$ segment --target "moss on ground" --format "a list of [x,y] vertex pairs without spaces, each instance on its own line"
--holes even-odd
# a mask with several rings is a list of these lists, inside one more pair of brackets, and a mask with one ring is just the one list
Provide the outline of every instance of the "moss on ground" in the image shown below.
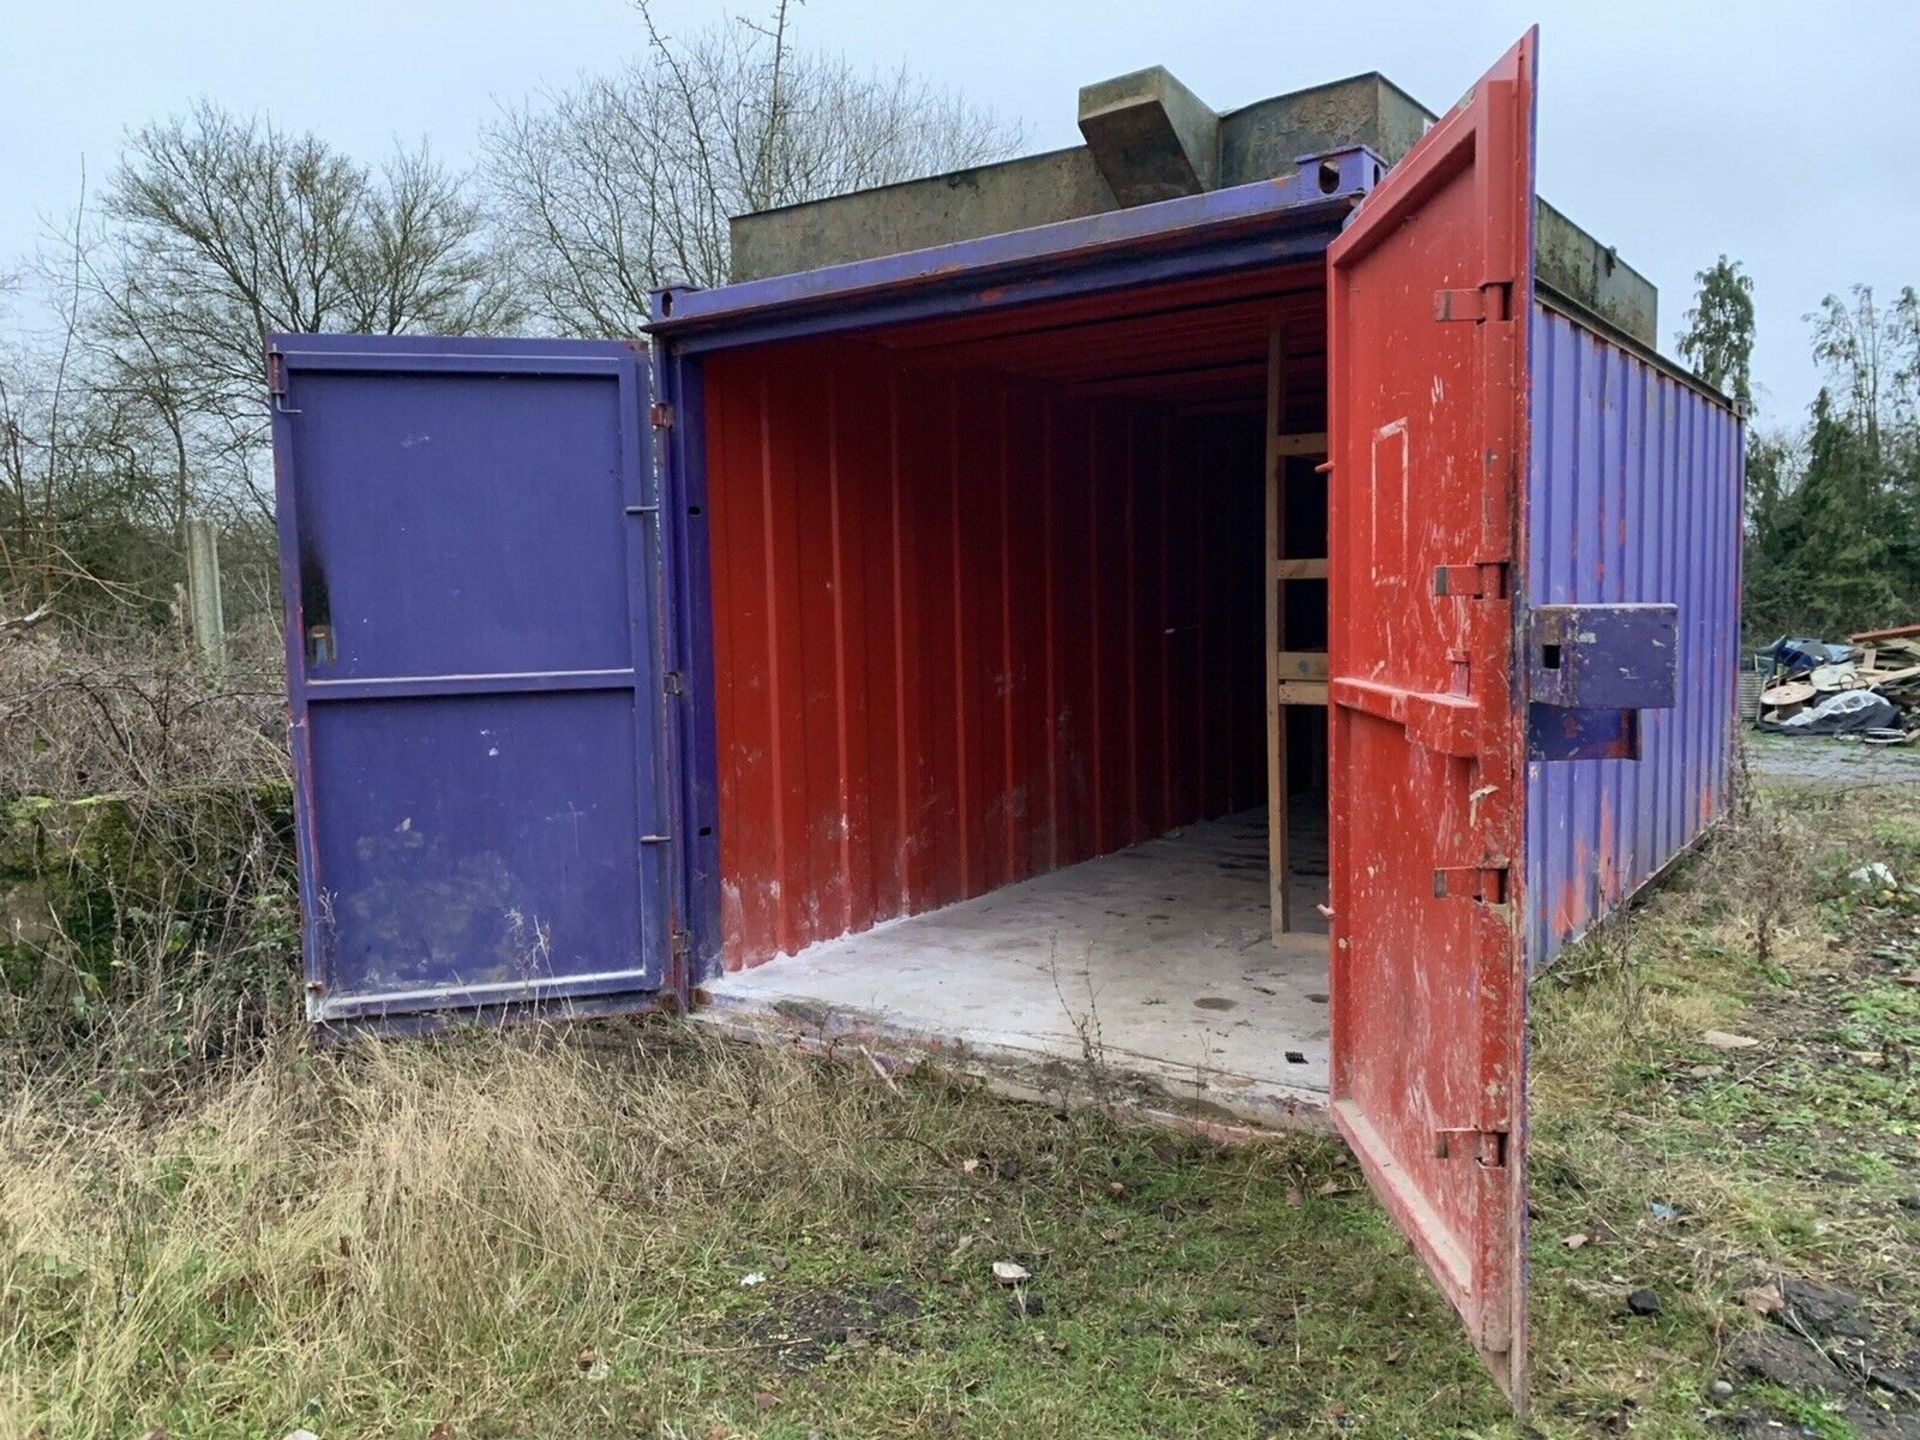
[[216,940],[229,929],[232,909],[265,889],[291,894],[293,876],[291,787],[270,783],[64,800],[26,796],[0,808],[0,980],[13,994],[28,994],[46,984],[108,1001],[151,978],[139,972],[142,960],[161,963]]

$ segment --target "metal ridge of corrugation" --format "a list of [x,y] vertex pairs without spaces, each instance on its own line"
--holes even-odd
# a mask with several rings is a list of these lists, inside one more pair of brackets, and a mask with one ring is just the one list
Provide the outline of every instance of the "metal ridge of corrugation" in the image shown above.
[[1529,763],[1527,782],[1526,922],[1529,959],[1537,967],[1631,896],[1704,832],[1725,809],[1734,736],[1744,424],[1736,410],[1705,386],[1544,302],[1536,305],[1531,323],[1532,417],[1528,484],[1528,598],[1530,605],[1660,603],[1678,606],[1677,700],[1673,709],[1641,711],[1641,758]]
[[1675,360],[1628,333],[1606,317],[1574,297],[1535,278],[1535,298],[1541,305],[1573,321],[1648,364],[1669,378],[1700,393],[1702,397],[1731,411],[1740,413],[1740,402]]
[[708,289],[669,287],[656,292],[650,334],[672,338],[705,332],[753,317],[815,313],[905,294],[1025,280],[1059,283],[1064,272],[1136,256],[1205,248],[1223,241],[1325,227],[1331,238],[1385,167],[1366,147],[1353,147],[1303,165],[1289,176],[943,245]]

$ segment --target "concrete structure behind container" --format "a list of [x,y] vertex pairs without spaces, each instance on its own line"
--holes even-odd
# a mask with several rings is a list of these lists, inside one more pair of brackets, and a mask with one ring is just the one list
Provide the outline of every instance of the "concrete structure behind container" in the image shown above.
[[[737,217],[731,221],[733,281],[747,281],[1009,232],[1194,192],[1292,177],[1301,158],[1363,144],[1392,165],[1430,128],[1436,116],[1383,75],[1368,73],[1263,100],[1215,115],[1163,67],[1154,67],[1082,88],[1078,116],[1088,144]],[[1536,215],[1536,280],[1646,346],[1657,348],[1657,293],[1652,283],[1556,209],[1540,200]]]

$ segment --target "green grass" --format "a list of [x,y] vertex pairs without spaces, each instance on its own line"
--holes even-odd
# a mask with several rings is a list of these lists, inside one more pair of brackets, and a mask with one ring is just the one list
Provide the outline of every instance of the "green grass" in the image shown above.
[[[22,1076],[0,1116],[0,1435],[280,1436],[297,1425],[333,1437],[1288,1436],[1522,1437],[1449,1313],[1336,1144],[1304,1137],[1240,1148],[992,1099],[926,1072],[890,1087],[864,1067],[756,1050],[658,1024],[313,1053],[285,1035],[245,1061],[134,1095],[75,1066]],[[1849,895],[1846,870],[1874,858],[1920,876],[1920,802],[1856,797],[1764,806],[1613,930],[1575,949],[1534,991],[1532,1278],[1537,1435],[1710,1437],[1719,1407],[1706,1397],[1730,1335],[1757,1322],[1741,1293],[1774,1274],[1814,1276],[1860,1290],[1885,1335],[1920,1335],[1920,1216],[1897,1203],[1916,1189],[1914,1052],[1920,1045],[1920,929],[1904,900]],[[1730,1402],[1833,1440],[1854,1432],[1829,1399],[1749,1385]],[[1709,1027],[1755,1036],[1758,1048],[1721,1054],[1699,1039]],[[1642,1285],[1661,1295],[1658,1317],[1628,1317],[1623,1298]],[[1018,1296],[991,1278],[996,1259],[1033,1272]]]

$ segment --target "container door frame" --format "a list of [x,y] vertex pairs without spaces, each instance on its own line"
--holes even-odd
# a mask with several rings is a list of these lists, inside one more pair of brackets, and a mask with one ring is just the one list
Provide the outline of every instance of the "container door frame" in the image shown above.
[[[651,424],[649,357],[645,342],[427,338],[390,336],[275,335],[267,352],[296,815],[296,837],[308,1019],[377,1030],[409,1030],[538,1011],[565,1016],[682,1006],[689,982],[680,943],[676,729],[664,640],[675,586],[659,523],[661,478]],[[623,665],[590,670],[560,668],[522,673],[427,673],[343,679],[314,675],[309,651],[301,518],[314,478],[303,472],[302,378],[345,375],[478,381],[594,382],[608,387],[618,492],[607,495],[606,521],[621,533],[619,602],[627,638]],[[324,875],[317,810],[325,794],[315,775],[313,712],[397,700],[585,694],[631,694],[632,751],[608,755],[608,764],[630,770],[635,930],[626,963],[487,983],[451,982],[396,994],[337,992],[330,943],[332,900]]]
[[1284,181],[1254,183],[1043,226],[706,290],[688,286],[665,286],[652,294],[655,392],[665,428],[659,432],[668,556],[678,581],[667,593],[669,667],[685,677],[687,703],[676,708],[680,806],[686,839],[680,848],[693,1003],[702,1003],[696,987],[722,974],[719,778],[715,726],[711,571],[706,524],[703,360],[711,353],[870,330],[969,313],[988,313],[1121,290],[1255,272],[1291,263],[1321,263],[1354,208],[1379,182],[1385,163],[1363,146],[1337,150]]
[[1396,166],[1329,251],[1330,557],[1330,703],[1332,799],[1331,1111],[1371,1184],[1462,1317],[1474,1344],[1522,1413],[1527,1403],[1526,1260],[1526,964],[1522,924],[1525,769],[1524,686],[1516,640],[1523,618],[1524,490],[1529,404],[1527,335],[1532,306],[1533,141],[1537,31],[1531,31]]

